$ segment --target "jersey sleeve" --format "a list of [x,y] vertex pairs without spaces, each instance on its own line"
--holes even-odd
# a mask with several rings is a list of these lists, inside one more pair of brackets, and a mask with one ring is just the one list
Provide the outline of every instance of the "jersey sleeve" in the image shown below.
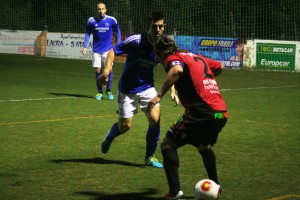
[[172,55],[170,56],[165,59],[164,66],[166,72],[168,72],[172,67],[176,65],[180,65],[182,68],[184,65],[184,64],[182,60],[178,57],[174,55]]
[[121,43],[121,31],[118,24],[117,25],[117,21],[115,21],[115,24],[113,26],[113,30],[115,31],[116,35],[116,40],[117,44]]
[[136,47],[139,42],[140,44],[141,36],[142,35],[131,35],[123,41],[118,44],[114,47],[114,51],[116,55],[118,55],[125,54],[130,52],[135,51],[135,45]]
[[92,20],[94,20],[92,16],[90,19],[89,17],[86,27],[86,31],[84,41],[83,47],[86,48],[87,48],[89,43],[90,35],[92,31]]
[[218,76],[224,68],[224,66],[221,62],[205,57],[204,57],[206,62],[208,65],[211,71],[213,72],[214,76]]
[[114,51],[116,55],[121,55],[126,53],[126,47],[124,43],[125,42],[122,42],[118,44],[113,47]]

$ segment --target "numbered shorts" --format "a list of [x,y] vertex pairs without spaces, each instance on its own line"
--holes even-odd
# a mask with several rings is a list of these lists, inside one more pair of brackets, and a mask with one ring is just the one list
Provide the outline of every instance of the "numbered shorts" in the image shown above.
[[[180,147],[185,145],[190,144],[197,147],[201,144],[207,146],[205,145],[209,145],[213,146],[217,142],[218,136],[222,129],[225,125],[228,117],[227,112],[224,112],[224,115],[218,115],[218,118],[215,117],[216,115],[212,113],[211,115],[204,114],[206,115],[193,116],[184,114],[178,120],[168,131],[166,135],[169,139],[171,139],[174,143]],[[221,113],[216,113],[219,114]]]
[[[157,95],[157,92],[154,87],[152,87],[142,92],[135,94],[127,94],[119,92],[118,95],[118,106],[117,113],[119,118],[129,118],[133,116],[138,113],[138,108],[140,108],[142,109],[147,107],[150,100]],[[159,106],[159,104],[155,105],[158,106]]]

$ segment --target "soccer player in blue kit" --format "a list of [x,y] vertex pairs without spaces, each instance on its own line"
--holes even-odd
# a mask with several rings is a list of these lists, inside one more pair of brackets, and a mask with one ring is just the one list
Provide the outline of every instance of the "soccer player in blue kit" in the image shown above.
[[[127,54],[127,58],[118,86],[119,91],[118,98],[118,122],[114,123],[102,143],[101,148],[102,153],[107,153],[109,150],[112,142],[115,138],[128,131],[132,125],[132,118],[138,111],[138,104],[146,116],[149,124],[146,136],[146,149],[145,164],[152,167],[161,168],[164,166],[154,157],[160,137],[160,107],[158,103],[148,114],[146,110],[149,100],[156,96],[157,92],[154,87],[153,70],[158,63],[155,59],[155,55],[153,51],[153,46],[158,36],[163,34],[165,26],[165,21],[163,15],[159,12],[153,12],[149,19],[149,28],[147,32],[142,34],[136,34],[132,35],[116,46],[109,51],[106,64],[102,74],[98,80],[99,84],[104,84],[108,81],[108,76],[112,68],[112,64],[115,54],[119,55],[125,53]],[[171,98],[176,101],[177,97],[174,93],[171,93]]]
[[[103,95],[102,86],[97,84],[97,80],[102,72],[101,67],[106,65],[105,64],[108,52],[113,46],[112,35],[113,37],[113,30],[116,34],[117,43],[121,43],[121,32],[116,19],[113,17],[105,14],[107,11],[106,7],[104,3],[97,3],[97,10],[99,14],[97,17],[90,17],[87,24],[83,48],[82,53],[85,57],[89,43],[90,35],[91,33],[93,36],[93,65],[96,69],[96,83],[98,91],[97,96],[96,94],[96,99],[99,100],[103,99]],[[111,71],[106,89],[106,94],[109,100],[113,100],[114,97],[111,91],[112,82],[113,76],[113,72]]]

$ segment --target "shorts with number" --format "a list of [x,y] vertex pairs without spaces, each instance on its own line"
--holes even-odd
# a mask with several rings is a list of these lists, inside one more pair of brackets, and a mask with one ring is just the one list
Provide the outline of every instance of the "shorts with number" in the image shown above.
[[227,111],[223,118],[216,119],[213,114],[209,115],[205,114],[206,115],[193,116],[185,114],[181,116],[178,120],[168,131],[166,135],[170,139],[178,146],[183,146],[187,144],[190,144],[197,147],[201,144],[207,146],[205,145],[209,145],[213,146],[217,142],[218,136],[222,129],[225,125],[227,121]]
[[101,53],[93,53],[93,61],[92,66],[96,68],[100,68],[99,67],[101,68],[105,66],[105,64],[107,57],[108,52],[105,52]]
[[[157,92],[154,87],[152,87],[142,92],[135,94],[127,94],[119,92],[118,95],[118,111],[117,109],[118,117],[121,118],[129,118],[133,116],[138,113],[138,107],[140,107],[142,109],[147,107],[150,100],[157,95]],[[159,104],[155,105],[158,106],[159,106]]]

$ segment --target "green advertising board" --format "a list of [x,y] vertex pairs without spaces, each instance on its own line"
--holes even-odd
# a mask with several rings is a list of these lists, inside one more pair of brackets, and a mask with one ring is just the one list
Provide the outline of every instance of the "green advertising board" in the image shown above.
[[257,43],[256,50],[256,64],[257,68],[266,69],[276,70],[283,71],[294,71],[295,69],[296,44],[291,44],[269,43]]

